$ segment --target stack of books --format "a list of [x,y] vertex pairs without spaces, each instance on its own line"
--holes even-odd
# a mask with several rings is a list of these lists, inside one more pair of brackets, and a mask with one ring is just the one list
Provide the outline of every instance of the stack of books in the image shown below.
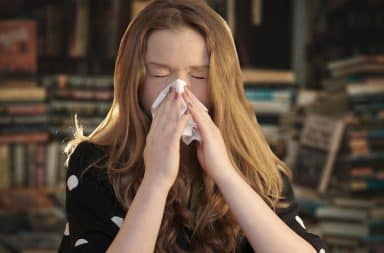
[[[325,204],[316,206],[312,211],[313,219],[318,221],[316,228],[325,238],[333,252],[383,252],[384,234],[384,196],[384,103],[384,57],[380,55],[360,55],[354,57],[332,61],[327,66],[331,76],[322,82],[327,93],[338,94],[346,99],[347,108],[344,116],[338,119],[325,115],[320,116],[309,115],[305,124],[298,150],[297,162],[295,167],[297,183],[317,191],[318,195],[327,200]],[[316,148],[317,152],[309,154],[304,152]],[[326,132],[327,126],[333,131]],[[315,129],[324,129],[319,132]]]
[[328,243],[332,248],[352,252],[382,252],[383,228],[384,208],[376,203],[369,200],[359,199],[348,197],[338,197],[333,199],[325,206],[320,207],[315,211],[315,216],[319,221],[318,228],[321,232]]
[[383,192],[384,188],[384,101],[384,55],[376,55],[372,56],[358,56],[329,63],[328,66],[332,76],[338,76],[343,75],[345,82],[345,91],[347,95],[349,104],[349,113],[346,119],[346,127],[344,151],[342,161],[344,169],[343,177],[348,179],[343,183],[344,190],[350,191],[356,194],[373,197]]
[[43,85],[47,89],[50,99],[50,126],[57,131],[53,134],[60,136],[71,136],[74,128],[74,121],[75,113],[79,118],[81,124],[85,126],[84,131],[86,135],[95,129],[98,124],[104,119],[111,105],[113,98],[113,76],[86,76],[59,74],[60,75],[47,76],[42,79]]
[[252,106],[256,114],[257,120],[261,127],[264,134],[269,142],[275,150],[279,150],[283,148],[276,147],[279,145],[284,145],[287,136],[283,130],[284,128],[282,118],[289,113],[296,98],[296,89],[294,75],[292,71],[274,70],[243,69],[243,80],[245,85],[244,90],[245,94]]

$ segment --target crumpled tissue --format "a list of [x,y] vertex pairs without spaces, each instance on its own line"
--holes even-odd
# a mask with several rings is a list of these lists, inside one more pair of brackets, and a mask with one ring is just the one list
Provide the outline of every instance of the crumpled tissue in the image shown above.
[[[151,107],[152,118],[154,117],[160,105],[168,93],[171,87],[175,87],[176,92],[180,94],[184,93],[184,88],[186,84],[185,80],[177,79],[169,84],[160,92],[158,96],[153,103]],[[197,124],[193,121],[192,116],[188,121],[182,135],[182,139],[185,144],[188,145],[194,140],[201,142],[201,136],[197,128]],[[181,97],[181,106],[179,114],[180,118],[187,109],[187,105],[182,96]],[[208,109],[199,101],[200,104],[205,111],[208,112]]]

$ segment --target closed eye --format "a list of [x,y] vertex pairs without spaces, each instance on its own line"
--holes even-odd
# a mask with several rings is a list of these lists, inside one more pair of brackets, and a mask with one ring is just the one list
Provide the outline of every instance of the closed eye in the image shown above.
[[163,78],[168,76],[166,75],[151,75],[154,77],[159,78]]
[[206,77],[192,76],[193,78],[198,79],[208,79]]

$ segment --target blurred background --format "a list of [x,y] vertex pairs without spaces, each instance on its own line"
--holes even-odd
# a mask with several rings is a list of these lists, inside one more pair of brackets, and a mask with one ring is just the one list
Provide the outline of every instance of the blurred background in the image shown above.
[[[257,118],[274,152],[294,170],[294,190],[300,205],[300,214],[308,230],[323,236],[332,252],[384,252],[384,23],[384,0],[206,0],[227,21],[233,33],[242,68],[246,95],[253,105]],[[73,132],[73,117],[76,112],[85,128],[84,133],[89,134],[105,116],[113,98],[113,70],[118,44],[124,30],[130,21],[149,1],[123,0],[0,0],[0,252],[56,252],[65,228],[65,173],[63,148]]]

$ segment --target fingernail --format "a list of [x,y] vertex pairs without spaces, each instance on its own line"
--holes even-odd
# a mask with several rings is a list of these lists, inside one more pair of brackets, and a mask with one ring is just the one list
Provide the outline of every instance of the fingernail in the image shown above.
[[174,97],[174,89],[175,88],[171,87],[169,92],[171,96],[172,94]]

